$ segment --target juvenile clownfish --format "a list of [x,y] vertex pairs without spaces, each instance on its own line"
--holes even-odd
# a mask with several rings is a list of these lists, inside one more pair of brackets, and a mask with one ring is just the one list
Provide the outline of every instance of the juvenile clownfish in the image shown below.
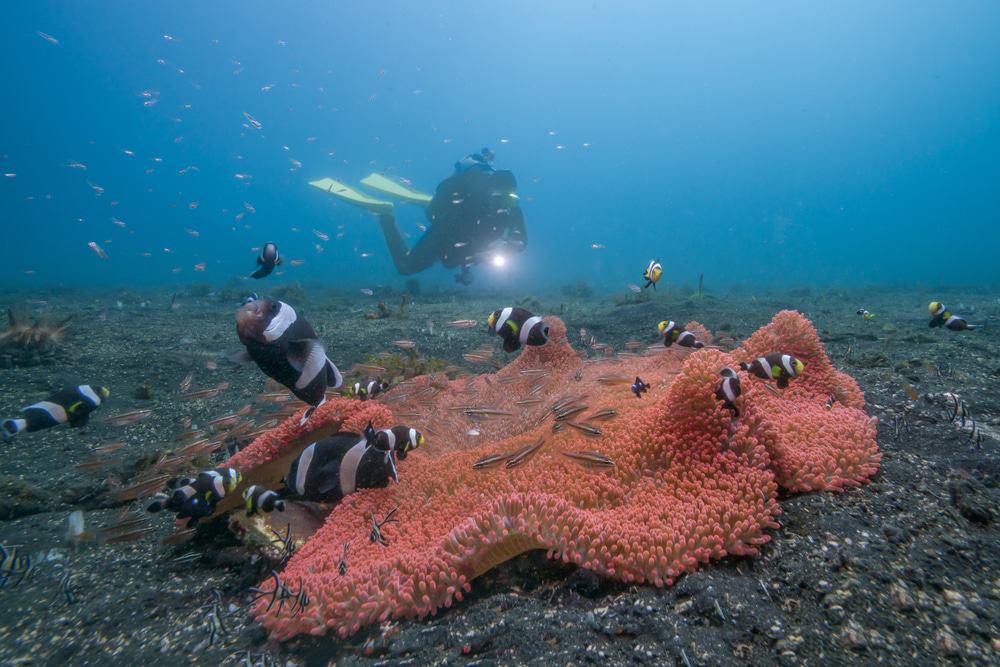
[[266,277],[273,271],[276,266],[281,265],[282,259],[278,253],[276,244],[272,242],[266,242],[263,246],[257,260],[257,264],[258,268],[251,274],[251,278],[260,279]]
[[100,407],[103,402],[110,396],[110,391],[105,387],[90,385],[80,385],[63,389],[53,394],[43,401],[22,408],[23,417],[4,420],[0,425],[0,435],[5,441],[22,432],[31,432],[45,429],[65,423],[74,429],[87,424],[91,413]]
[[486,321],[491,334],[500,335],[504,340],[503,349],[507,352],[517,351],[523,345],[537,346],[544,345],[548,340],[549,327],[544,322],[541,316],[534,315],[525,309],[517,307],[507,307],[493,311]]
[[245,502],[246,512],[247,516],[252,516],[258,512],[269,513],[276,510],[284,512],[285,507],[285,503],[276,492],[270,490],[258,485],[252,485],[244,491],[243,496]]
[[873,319],[876,315],[865,309],[858,309],[856,314],[860,316],[867,321]]
[[356,398],[363,401],[374,398],[389,388],[389,383],[384,381],[380,378],[376,378],[365,382],[355,382],[350,388],[350,394]]
[[741,395],[741,390],[739,377],[737,372],[729,367],[721,369],[720,373],[722,380],[719,387],[715,393],[717,399],[723,401],[725,407],[732,411],[734,417],[739,417],[739,410],[734,401]]
[[377,432],[375,438],[375,445],[381,449],[394,451],[399,460],[404,460],[410,451],[423,445],[425,441],[424,436],[414,428],[402,425],[398,425],[389,429],[384,429]]
[[634,383],[630,386],[631,391],[635,394],[637,398],[641,398],[642,394],[648,390],[648,385],[642,381],[640,377],[636,376]]
[[931,302],[928,307],[931,317],[929,324],[930,328],[934,328],[943,326],[948,329],[957,331],[964,330],[972,330],[976,329],[976,325],[969,324],[966,320],[951,313],[943,303],[937,302]]
[[199,520],[212,514],[217,504],[237,487],[242,482],[242,475],[233,468],[202,471],[194,478],[182,478],[177,481],[172,494],[160,493],[146,509],[153,513],[166,510],[176,513],[176,519],[189,519],[186,527],[194,527]]
[[775,379],[778,387],[783,389],[787,387],[790,379],[796,377],[802,373],[805,365],[802,361],[788,354],[774,353],[756,359],[750,363],[740,363],[742,370],[747,371],[762,379]]
[[691,332],[685,330],[683,326],[677,324],[673,321],[661,321],[657,326],[660,333],[664,338],[664,345],[669,348],[674,342],[683,347],[689,347],[697,349],[704,347],[703,343],[696,340],[695,335]]
[[660,279],[662,275],[662,267],[658,259],[654,259],[649,262],[643,272],[643,278],[647,281],[643,288],[647,288],[651,286],[655,289],[656,284]]

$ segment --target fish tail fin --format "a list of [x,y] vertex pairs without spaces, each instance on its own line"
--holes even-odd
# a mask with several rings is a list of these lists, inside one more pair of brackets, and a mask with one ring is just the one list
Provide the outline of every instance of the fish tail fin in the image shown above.
[[167,505],[170,499],[166,494],[159,493],[154,497],[154,501],[147,506],[147,511],[151,513],[157,513],[167,508]]
[[0,423],[0,437],[5,442],[11,440],[14,436],[23,431],[26,423],[24,419],[8,419]]

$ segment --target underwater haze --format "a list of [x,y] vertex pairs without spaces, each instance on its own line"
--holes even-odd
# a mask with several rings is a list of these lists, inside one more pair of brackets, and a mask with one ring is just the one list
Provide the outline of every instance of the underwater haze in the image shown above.
[[[516,176],[528,237],[526,250],[503,267],[475,266],[472,289],[496,286],[542,289],[581,279],[605,291],[625,291],[654,256],[664,264],[663,284],[735,285],[992,284],[998,282],[1000,160],[1000,5],[994,2],[535,3],[6,2],[0,27],[5,102],[0,113],[0,207],[4,237],[3,286],[164,286],[243,279],[255,268],[256,248],[273,240],[286,260],[272,281],[307,281],[354,288],[401,281],[374,216],[307,185],[326,176],[355,185],[372,171],[430,193],[462,157],[485,146]],[[396,205],[397,220],[412,245],[426,222],[419,206]],[[454,286],[450,271],[437,267],[417,275],[421,281]],[[98,243],[107,260],[87,247]]]

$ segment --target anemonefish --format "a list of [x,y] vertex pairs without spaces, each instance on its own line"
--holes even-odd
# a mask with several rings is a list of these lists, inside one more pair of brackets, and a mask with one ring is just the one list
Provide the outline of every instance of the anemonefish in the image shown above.
[[297,397],[315,408],[325,400],[325,390],[339,388],[343,382],[342,374],[328,357],[312,326],[289,305],[281,301],[269,300],[255,300],[247,303],[236,311],[237,332],[240,340],[245,346],[250,357],[265,374],[288,388]]
[[786,388],[790,379],[800,375],[804,369],[804,363],[791,355],[778,353],[773,353],[756,359],[750,363],[740,363],[741,368],[762,379],[775,379],[779,388]]
[[244,491],[243,495],[247,516],[252,516],[258,512],[269,513],[276,510],[284,512],[285,504],[277,493],[258,485],[252,485]]
[[283,482],[291,494],[306,500],[336,502],[360,488],[379,488],[387,486],[390,479],[398,483],[398,474],[395,462],[395,457],[404,458],[407,452],[423,443],[423,438],[416,430],[401,426],[378,432],[369,424],[363,434],[339,433],[311,444],[293,461]]
[[389,383],[384,381],[380,377],[366,382],[355,382],[350,388],[350,394],[362,401],[374,398],[389,388]]
[[98,408],[110,396],[110,391],[105,387],[89,385],[80,385],[60,390],[46,399],[21,409],[25,417],[5,420],[0,424],[0,435],[6,440],[19,433],[36,431],[67,423],[74,428],[86,425],[92,412]]
[[951,313],[943,303],[937,302],[932,302],[928,305],[931,318],[929,325],[932,328],[943,326],[948,329],[957,331],[964,330],[972,330],[976,329],[976,325],[969,324],[966,320]]
[[737,372],[733,368],[727,367],[719,371],[722,378],[719,388],[716,390],[715,395],[717,399],[723,401],[725,407],[733,412],[734,417],[739,417],[739,410],[735,404],[735,400],[741,395],[741,390],[739,377]]
[[178,520],[188,518],[187,528],[194,527],[200,519],[212,514],[217,504],[238,486],[242,480],[242,475],[233,468],[203,471],[193,478],[182,478],[176,481],[172,494],[158,493],[156,499],[146,508],[150,512],[168,510],[175,513]]
[[658,259],[654,259],[649,262],[643,272],[643,278],[647,281],[643,288],[647,288],[653,286],[655,290],[656,283],[660,280],[662,274],[662,267]]
[[504,342],[503,349],[507,352],[517,351],[523,345],[539,346],[545,344],[548,340],[549,327],[544,322],[541,316],[534,315],[525,309],[517,307],[506,307],[495,311],[488,317],[487,324],[491,333],[502,336]]
[[250,487],[243,493],[248,516],[258,512],[285,511],[283,496],[311,501],[336,502],[360,488],[379,488],[387,486],[390,479],[398,483],[398,474],[394,458],[405,459],[408,452],[424,444],[424,437],[415,429],[403,425],[377,431],[369,424],[363,434],[339,433],[311,444],[292,462],[283,482],[284,487],[279,493],[257,486]]
[[642,394],[648,390],[648,386],[640,377],[636,376],[634,383],[630,386],[631,391],[635,394],[637,398],[641,398]]
[[262,248],[260,254],[257,258],[257,264],[258,268],[251,274],[251,278],[260,279],[266,277],[274,270],[274,268],[282,263],[282,259],[278,253],[276,244],[272,242],[266,242]]
[[414,428],[400,425],[387,429],[380,430],[376,434],[376,445],[381,449],[388,449],[394,451],[400,460],[405,459],[409,451],[423,445],[425,441],[424,436]]
[[698,349],[705,347],[703,343],[696,340],[695,335],[691,332],[685,330],[683,326],[677,324],[673,321],[661,321],[658,325],[658,329],[660,333],[664,338],[664,345],[669,348],[674,342],[680,346]]

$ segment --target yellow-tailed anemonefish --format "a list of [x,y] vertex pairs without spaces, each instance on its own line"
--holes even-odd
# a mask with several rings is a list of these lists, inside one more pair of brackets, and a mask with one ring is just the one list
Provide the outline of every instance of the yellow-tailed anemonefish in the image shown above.
[[200,471],[195,478],[182,478],[178,480],[171,494],[160,493],[146,509],[150,512],[168,510],[175,513],[177,519],[188,519],[187,528],[194,527],[200,519],[212,514],[218,502],[235,489],[242,482],[242,475],[233,468]]
[[276,244],[267,241],[263,246],[257,260],[257,264],[258,268],[251,274],[251,278],[258,279],[264,278],[272,272],[274,268],[282,263],[282,258],[279,256]]
[[363,401],[373,399],[389,388],[389,383],[384,381],[379,378],[375,378],[366,382],[362,381],[356,382],[350,386],[350,394],[356,398]]
[[[335,502],[359,489],[386,487],[390,480],[399,483],[395,459],[404,460],[409,452],[424,444],[425,438],[416,429],[402,425],[376,431],[370,423],[362,434],[340,433],[322,439],[310,445],[292,462],[284,480],[285,490],[278,495],[314,501]],[[259,506],[260,510],[267,511],[265,507]]]
[[[296,397],[315,408],[324,402],[326,389],[338,389],[344,383],[341,373],[327,355],[323,344],[318,338],[312,326],[288,304],[277,300],[258,299],[247,301],[235,314],[239,340],[246,346],[247,354],[266,375],[288,388]],[[311,410],[305,413],[303,421],[311,414]]]
[[931,302],[928,307],[931,317],[929,324],[930,328],[943,327],[956,331],[976,329],[976,325],[971,325],[965,319],[951,313],[943,303],[937,302]]
[[523,345],[539,346],[545,344],[548,340],[549,327],[544,322],[542,316],[535,315],[525,309],[517,307],[506,307],[492,312],[488,318],[487,323],[491,334],[502,336],[504,352],[512,352],[518,350]]
[[22,408],[23,417],[4,420],[0,425],[0,437],[6,440],[22,432],[31,432],[45,429],[65,423],[74,428],[81,427],[87,424],[91,413],[100,407],[103,402],[110,396],[110,391],[105,387],[93,385],[80,385],[63,389],[53,394],[43,401]]
[[285,504],[277,493],[259,485],[252,485],[244,491],[243,495],[247,516],[252,516],[258,512],[269,513],[276,510],[284,512],[285,508]]
[[643,278],[647,281],[643,288],[647,288],[653,286],[655,290],[656,283],[660,280],[662,274],[662,267],[658,258],[649,262],[643,272]]
[[718,388],[715,393],[717,399],[723,401],[725,407],[732,411],[734,417],[739,417],[739,410],[734,401],[741,395],[741,390],[739,377],[737,371],[729,367],[725,367],[720,372],[722,379]]
[[661,321],[657,326],[660,333],[664,338],[664,346],[669,347],[674,343],[684,347],[689,347],[697,349],[704,347],[703,343],[697,340],[693,333],[685,330],[684,327],[672,321]]
[[777,386],[783,389],[787,387],[790,379],[798,376],[803,372],[805,365],[802,361],[788,354],[774,353],[755,359],[752,363],[740,363],[742,370],[747,371],[760,378],[776,380]]

